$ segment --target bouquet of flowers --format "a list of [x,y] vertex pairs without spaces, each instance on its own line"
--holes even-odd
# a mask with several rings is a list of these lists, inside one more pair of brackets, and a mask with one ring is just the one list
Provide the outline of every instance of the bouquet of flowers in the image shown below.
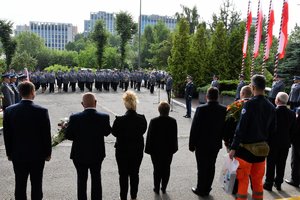
[[237,101],[236,101],[229,105],[227,107],[226,121],[231,118],[233,118],[236,123],[238,121],[240,117],[241,111],[245,102],[246,101],[242,99]]
[[54,136],[53,134],[52,141],[52,147],[54,147],[59,144],[66,139],[65,136],[65,130],[67,126],[67,124],[69,120],[68,118],[64,118],[60,120],[60,123],[58,123],[58,131]]

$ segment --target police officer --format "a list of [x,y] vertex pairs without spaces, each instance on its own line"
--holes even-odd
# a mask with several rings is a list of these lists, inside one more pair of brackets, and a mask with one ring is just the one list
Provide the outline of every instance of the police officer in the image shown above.
[[168,103],[171,104],[171,94],[173,82],[172,76],[170,75],[167,76],[166,86],[166,90],[168,99]]
[[72,92],[75,92],[76,90],[77,76],[77,75],[74,70],[75,69],[71,69],[71,70],[69,74],[69,79]]
[[19,103],[19,102],[21,98],[19,92],[19,91],[16,84],[17,78],[17,74],[12,74],[10,77],[10,84],[11,88],[13,91],[15,95],[15,103]]
[[3,96],[2,99],[2,109],[4,110],[9,106],[15,104],[15,96],[14,92],[11,87],[10,84],[10,74],[6,73],[7,74],[3,74],[2,77],[3,81],[1,87],[1,92]]
[[40,83],[42,88],[42,92],[43,94],[46,90],[47,86],[47,80],[45,72],[41,72],[39,76],[40,78]]
[[68,92],[69,80],[69,76],[68,72],[64,72],[62,76],[63,90],[64,92]]
[[216,75],[213,76],[213,81],[211,83],[211,87],[215,87],[219,89],[219,77]]
[[185,88],[185,95],[186,105],[186,109],[187,111],[185,116],[182,116],[186,118],[191,118],[191,105],[193,92],[194,86],[192,81],[192,77],[191,76],[187,76],[187,82]]
[[237,86],[236,94],[235,98],[235,102],[236,101],[240,99],[240,92],[243,86],[247,85],[246,84],[244,81],[244,76],[242,73],[239,77],[240,81],[238,85]]
[[265,98],[264,93],[266,82],[265,77],[261,75],[254,75],[251,79],[251,89],[254,96],[244,104],[241,114],[240,120],[237,126],[229,154],[230,158],[235,157],[239,162],[239,167],[237,170],[238,190],[236,196],[237,200],[248,200],[248,191],[249,177],[250,175],[252,186],[252,199],[256,200],[263,199],[263,186],[262,181],[265,171],[265,159],[268,154],[268,144],[266,143],[269,138],[269,135],[274,134],[276,126],[276,117],[275,108],[269,100]]
[[290,109],[295,111],[296,108],[300,106],[300,76],[294,76],[294,80],[293,78],[294,83],[291,88],[291,90],[289,96]]
[[47,81],[49,84],[49,93],[54,93],[55,80],[56,76],[55,78],[55,73],[53,72],[51,72],[47,74]]
[[58,92],[61,92],[62,87],[63,73],[63,72],[59,70],[56,75],[56,79],[58,88]]
[[279,92],[283,92],[285,87],[284,80],[282,79],[283,77],[281,75],[277,74],[274,78],[274,80],[272,84],[272,87],[269,93],[268,97],[270,101],[271,101],[274,106],[275,104],[275,100],[276,96]]

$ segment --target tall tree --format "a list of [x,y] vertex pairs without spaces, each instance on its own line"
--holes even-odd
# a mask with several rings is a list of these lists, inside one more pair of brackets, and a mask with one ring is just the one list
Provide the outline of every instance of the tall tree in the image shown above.
[[168,60],[168,64],[173,77],[174,83],[174,88],[178,93],[179,95],[183,93],[184,85],[187,74],[189,55],[189,51],[190,47],[189,42],[190,37],[189,32],[189,24],[185,19],[181,19],[178,23],[177,28],[174,34],[173,39],[173,45],[171,51],[171,55]]
[[30,32],[22,32],[15,37],[15,39],[17,43],[17,51],[20,55],[21,54],[24,52],[35,58],[43,48],[46,48],[44,41],[41,37],[34,33]]
[[6,69],[9,69],[14,53],[15,53],[17,44],[16,41],[11,38],[13,23],[9,21],[7,22],[4,20],[0,20],[0,40],[2,44],[6,58]]
[[297,23],[289,36],[289,43],[300,43],[300,27]]
[[107,41],[108,35],[104,27],[103,22],[102,20],[98,20],[95,25],[94,30],[92,34],[92,39],[95,41],[97,50],[96,53],[97,58],[98,68],[102,68],[103,62],[103,56],[104,48],[107,43]]
[[219,22],[216,27],[216,29],[213,34],[211,38],[211,42],[210,59],[210,69],[211,76],[214,74],[219,75],[221,79],[228,79],[230,76],[228,68],[229,62],[228,47],[229,49],[228,42],[228,38],[226,30],[223,23]]
[[126,45],[128,42],[137,31],[137,24],[133,22],[133,19],[131,15],[126,12],[121,12],[116,15],[116,30],[121,39],[120,51],[121,53],[121,67],[124,68],[125,60],[126,56]]
[[24,52],[17,52],[14,56],[11,64],[12,68],[16,70],[17,71],[22,70],[26,67],[29,70],[35,70],[35,67],[37,63],[37,59],[33,58],[27,51],[22,51]]
[[152,26],[149,25],[145,27],[144,32],[142,36],[141,60],[141,66],[144,67],[148,66],[148,60],[152,58],[152,54],[150,50],[151,46],[154,42],[154,35]]
[[209,37],[208,32],[207,32],[205,23],[203,23],[199,25],[195,34],[191,39],[191,44],[190,57],[189,62],[190,62],[188,70],[188,74],[192,75],[193,78],[194,76],[194,83],[196,83],[196,85],[200,85],[207,84],[210,80],[212,78],[206,75],[209,74],[209,62],[208,58],[209,52]]
[[182,13],[175,13],[176,18],[177,16],[177,21],[180,21],[180,19],[186,19],[188,21],[189,25],[189,30],[190,34],[193,34],[195,32],[196,28],[199,23],[199,16],[198,11],[196,6],[195,6],[191,9],[186,6],[182,5],[181,4],[182,9]]
[[211,25],[211,29],[214,30],[215,30],[217,25],[219,21],[223,22],[225,28],[228,33],[232,31],[235,27],[238,27],[241,20],[240,17],[241,17],[241,13],[237,12],[234,5],[231,0],[223,0],[223,4],[220,7],[219,15],[215,14],[213,14],[213,21]]

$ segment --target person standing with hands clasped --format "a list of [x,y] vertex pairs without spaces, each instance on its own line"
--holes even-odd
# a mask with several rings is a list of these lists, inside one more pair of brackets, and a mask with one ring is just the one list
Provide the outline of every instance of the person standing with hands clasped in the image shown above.
[[66,138],[73,141],[72,145],[71,154],[70,158],[72,159],[76,169],[77,173],[77,194],[78,200],[87,200],[87,187],[88,171],[90,171],[91,177],[91,200],[98,200],[102,199],[101,172],[101,167],[103,160],[105,157],[105,151],[104,136],[108,136],[111,132],[111,128],[108,114],[104,113],[97,112],[96,108],[97,102],[95,95],[89,92],[84,94],[82,98],[82,104],[84,111],[70,116],[70,119],[67,125],[66,130]]
[[26,191],[28,176],[30,176],[31,186],[31,200],[40,200],[43,198],[42,185],[43,173],[45,162],[50,160],[51,156],[51,130],[48,110],[33,103],[35,96],[35,88],[32,82],[25,81],[25,82],[20,83],[18,87],[20,95],[23,99],[19,103],[6,108],[4,114],[3,125],[4,141],[8,160],[12,161],[15,175],[15,200],[23,200],[27,199]]
[[254,96],[250,100],[245,103],[241,112],[241,116],[234,137],[229,154],[230,158],[235,157],[239,162],[239,166],[237,170],[238,190],[236,197],[237,200],[247,200],[249,177],[250,175],[252,186],[252,199],[263,199],[263,186],[262,181],[265,171],[265,159],[268,155],[269,151],[269,147],[267,141],[270,135],[274,134],[276,127],[276,117],[275,108],[271,102],[264,96],[264,91],[266,83],[265,77],[261,75],[254,75],[251,79],[251,89]]
[[160,184],[161,186],[162,193],[166,193],[166,190],[170,175],[170,167],[174,153],[176,153],[178,149],[177,128],[177,123],[175,119],[169,116],[170,106],[167,102],[164,101],[159,104],[158,109],[160,116],[152,119],[150,122],[148,130],[145,151],[145,153],[150,154],[154,169],[153,175],[154,181],[154,187],[153,191],[157,194],[159,194]]
[[117,116],[113,124],[112,129],[112,133],[116,138],[115,148],[116,148],[115,154],[118,167],[119,176],[120,192],[120,200],[127,200],[128,186],[128,182],[130,178],[130,191],[131,199],[133,200],[137,198],[139,179],[139,169],[143,158],[144,146],[144,140],[143,135],[146,131],[147,127],[147,122],[145,116],[137,113],[136,111],[138,98],[135,93],[131,91],[128,91],[123,94],[123,101],[125,106],[127,110],[124,116]]
[[185,88],[185,95],[186,105],[186,109],[187,111],[185,116],[182,116],[186,118],[191,118],[191,106],[193,91],[194,86],[193,85],[192,78],[191,76],[187,76],[187,82]]

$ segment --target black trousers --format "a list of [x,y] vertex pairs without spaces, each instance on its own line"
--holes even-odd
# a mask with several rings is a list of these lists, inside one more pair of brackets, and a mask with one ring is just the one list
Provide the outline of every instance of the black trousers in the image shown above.
[[128,182],[130,179],[130,194],[132,199],[134,199],[137,197],[139,180],[139,171],[140,165],[142,161],[143,156],[143,152],[138,152],[134,154],[127,154],[122,152],[118,152],[118,150],[116,150],[116,159],[118,167],[119,176],[120,192],[120,199],[123,200],[127,200],[128,186]]
[[63,83],[63,90],[64,92],[68,92],[68,85],[70,84],[67,83]]
[[28,176],[30,176],[31,186],[31,200],[39,200],[43,199],[42,185],[43,173],[45,162],[46,161],[25,162],[21,162],[13,161],[13,167],[15,175],[15,200],[27,200],[27,197],[26,192]]
[[[267,158],[266,177],[265,183],[271,185],[269,186],[273,186],[273,182],[274,182],[278,185],[281,185],[283,182],[284,173],[285,169],[287,156],[288,156],[289,148],[278,148],[271,146],[270,145],[270,150],[269,154]],[[276,178],[275,175],[275,170],[276,172]]]
[[70,83],[72,90],[72,92],[75,92],[76,90],[76,82],[72,82]]
[[169,180],[170,174],[170,167],[172,160],[173,156],[172,154],[170,155],[151,155],[151,159],[153,164],[154,170],[153,174],[154,182],[154,188],[158,190],[159,190],[161,184],[161,189],[164,190],[166,190]]
[[195,152],[196,157],[198,174],[197,188],[200,193],[203,193],[208,194],[211,190],[211,188],[215,173],[215,164],[219,149],[210,150],[206,149],[207,150],[201,150],[196,148],[196,154]]
[[291,162],[291,176],[292,180],[296,183],[300,183],[300,146],[294,145],[292,145],[292,149]]
[[166,93],[167,91],[168,102],[171,106],[171,90],[167,90]]
[[54,83],[50,83],[49,86],[50,84],[49,89],[49,93],[54,93]]
[[90,164],[86,164],[75,161],[72,162],[74,163],[77,173],[77,196],[78,200],[87,200],[87,188],[88,170],[90,170],[91,178],[91,200],[102,200],[102,195],[101,174],[101,167],[103,159],[101,161],[96,163]]

